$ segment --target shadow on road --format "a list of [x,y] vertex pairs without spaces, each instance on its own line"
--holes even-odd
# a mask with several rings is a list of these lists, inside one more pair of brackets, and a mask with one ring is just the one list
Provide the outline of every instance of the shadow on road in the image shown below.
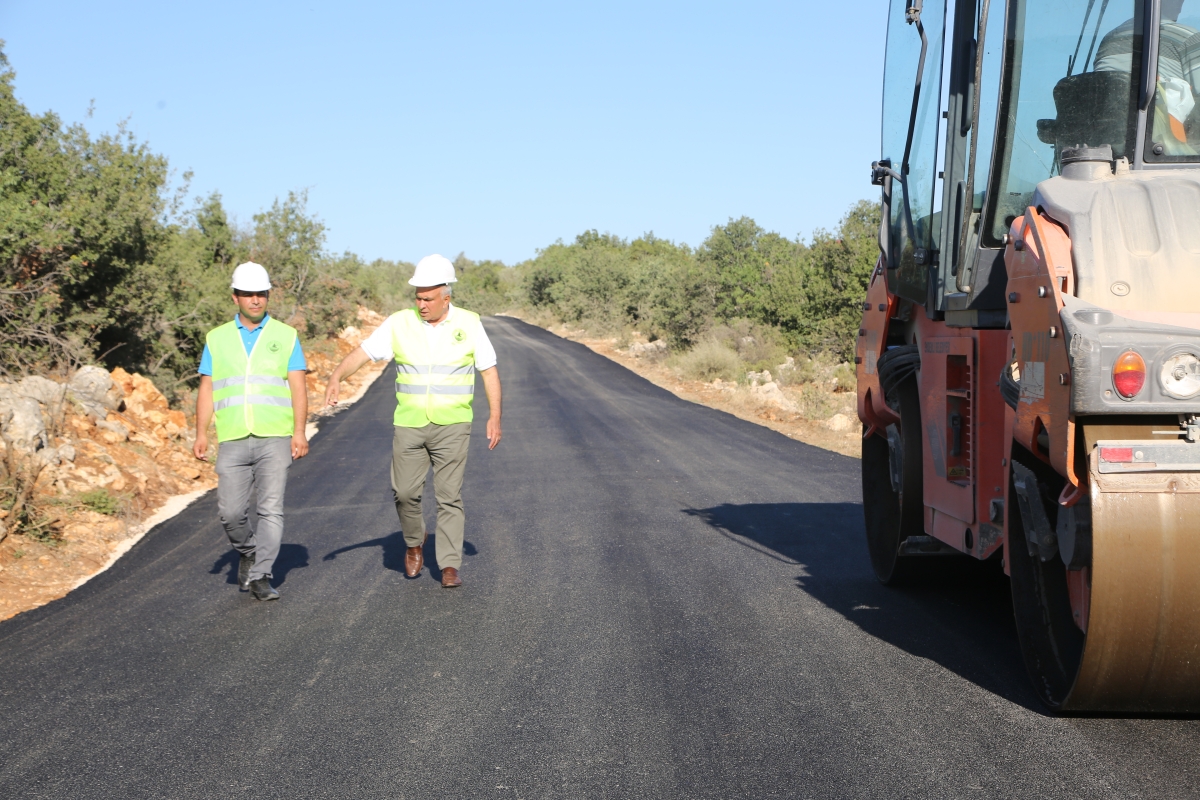
[[[380,547],[382,555],[382,566],[388,570],[404,573],[404,558],[406,545],[401,531],[396,531],[386,536],[346,546],[327,553],[321,560],[328,561],[335,560],[337,556],[347,552],[366,548]],[[431,532],[424,544],[424,562],[432,578],[440,582],[441,573],[436,564],[435,538]],[[463,554],[468,557],[477,555],[478,551],[471,542],[464,540],[463,547]]]
[[[304,545],[284,543],[281,547],[273,568],[272,586],[279,587],[284,583],[289,572],[294,569],[308,567],[308,548]],[[231,548],[227,551],[215,562],[208,574],[218,574],[227,569],[226,584],[237,585],[237,572],[239,559],[237,551]]]
[[687,509],[683,512],[700,519],[727,538],[766,557],[799,567],[796,586],[849,620],[865,632],[915,656],[933,661],[980,687],[1040,714],[1045,712],[1027,682],[1013,621],[1009,582],[996,561],[983,563],[967,558],[953,560],[919,586],[896,588],[880,586],[871,572],[862,531],[862,505],[855,503],[779,503],[775,504],[726,504],[700,509]]

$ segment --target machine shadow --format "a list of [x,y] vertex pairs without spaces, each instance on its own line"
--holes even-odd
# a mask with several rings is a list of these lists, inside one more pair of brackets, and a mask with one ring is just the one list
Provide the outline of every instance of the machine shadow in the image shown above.
[[[280,547],[274,566],[271,584],[276,587],[281,586],[285,582],[287,575],[291,570],[309,566],[308,557],[308,548],[304,545],[284,543]],[[226,569],[226,584],[237,585],[237,571],[239,560],[237,551],[231,548],[224,553],[214,562],[208,574],[219,574]]]
[[[356,550],[375,547],[381,548],[382,566],[386,569],[404,574],[404,560],[406,545],[401,531],[396,531],[388,535],[346,546],[332,551],[323,556],[322,561],[333,561],[339,555]],[[435,539],[431,532],[424,544],[424,563],[431,577],[440,582],[442,574],[436,564]],[[463,547],[463,556],[473,556],[479,553],[472,543],[464,540]]]
[[966,557],[948,559],[918,585],[899,588],[880,586],[871,571],[862,530],[862,505],[855,503],[780,503],[772,504],[725,504],[683,512],[700,519],[727,538],[766,557],[799,567],[795,585],[866,632],[913,655],[934,662],[990,692],[1039,714],[1047,713],[1029,685],[1016,634],[1008,579],[997,562],[980,562]]

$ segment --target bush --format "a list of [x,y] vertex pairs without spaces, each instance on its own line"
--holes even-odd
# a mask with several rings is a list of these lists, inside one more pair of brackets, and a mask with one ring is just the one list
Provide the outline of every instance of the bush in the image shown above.
[[842,362],[837,365],[833,372],[833,377],[836,382],[835,391],[853,393],[857,391],[857,380],[856,371],[853,365],[847,362]]
[[778,330],[762,324],[755,323],[742,319],[715,326],[705,333],[705,339],[718,342],[737,353],[747,370],[759,371],[766,370],[776,371],[778,367],[786,359],[786,351],[781,342],[782,337]]
[[719,378],[723,380],[736,381],[744,379],[745,365],[736,351],[716,340],[706,338],[690,350],[673,358],[673,365],[682,377],[693,380],[710,381]]
[[45,462],[41,462],[27,456],[19,455],[7,432],[0,424],[0,434],[5,446],[3,458],[0,458],[0,507],[5,513],[0,520],[0,541],[4,540],[10,533],[21,534],[37,540],[48,541],[56,536],[52,527],[57,520],[56,516],[45,512],[36,490],[38,479],[45,466]]
[[120,498],[112,494],[106,488],[98,488],[78,495],[78,500],[81,505],[99,513],[111,516],[117,515],[121,510],[123,505]]

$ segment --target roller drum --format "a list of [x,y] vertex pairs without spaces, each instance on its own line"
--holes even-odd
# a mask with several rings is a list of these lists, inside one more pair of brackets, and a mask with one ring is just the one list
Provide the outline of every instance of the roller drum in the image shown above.
[[1074,685],[1061,707],[1065,710],[1099,710],[1125,712],[1200,712],[1200,477],[1195,473],[1098,474],[1093,453],[1090,488],[1092,508],[1092,553],[1090,611],[1083,651]]

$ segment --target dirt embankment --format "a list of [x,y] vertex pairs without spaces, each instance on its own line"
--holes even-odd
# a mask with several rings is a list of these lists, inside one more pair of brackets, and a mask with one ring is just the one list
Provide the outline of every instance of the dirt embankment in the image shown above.
[[[110,373],[88,366],[63,384],[39,376],[0,386],[0,420],[11,443],[0,447],[0,458],[7,458],[10,445],[19,473],[36,475],[30,505],[34,526],[0,540],[0,621],[61,597],[108,567],[153,525],[175,513],[217,484],[214,466],[217,448],[215,432],[210,431],[208,461],[194,458],[194,409],[173,408],[149,379],[118,369]],[[325,381],[335,365],[384,320],[378,313],[360,307],[357,326],[346,328],[338,337],[307,348],[310,437],[321,417],[333,411],[323,409]],[[369,364],[342,384],[342,400],[356,399],[387,365]],[[0,507],[0,524],[6,523],[13,512]],[[213,536],[220,536],[219,524],[213,519]]]
[[861,430],[856,411],[856,397],[853,387],[841,387],[829,379],[819,379],[798,383],[790,374],[799,368],[791,358],[773,371],[749,372],[745,382],[688,380],[670,365],[664,344],[652,343],[636,337],[621,348],[617,338],[600,338],[560,325],[548,329],[555,334],[581,343],[683,399],[705,405],[770,428],[799,441],[853,457],[861,458]]

